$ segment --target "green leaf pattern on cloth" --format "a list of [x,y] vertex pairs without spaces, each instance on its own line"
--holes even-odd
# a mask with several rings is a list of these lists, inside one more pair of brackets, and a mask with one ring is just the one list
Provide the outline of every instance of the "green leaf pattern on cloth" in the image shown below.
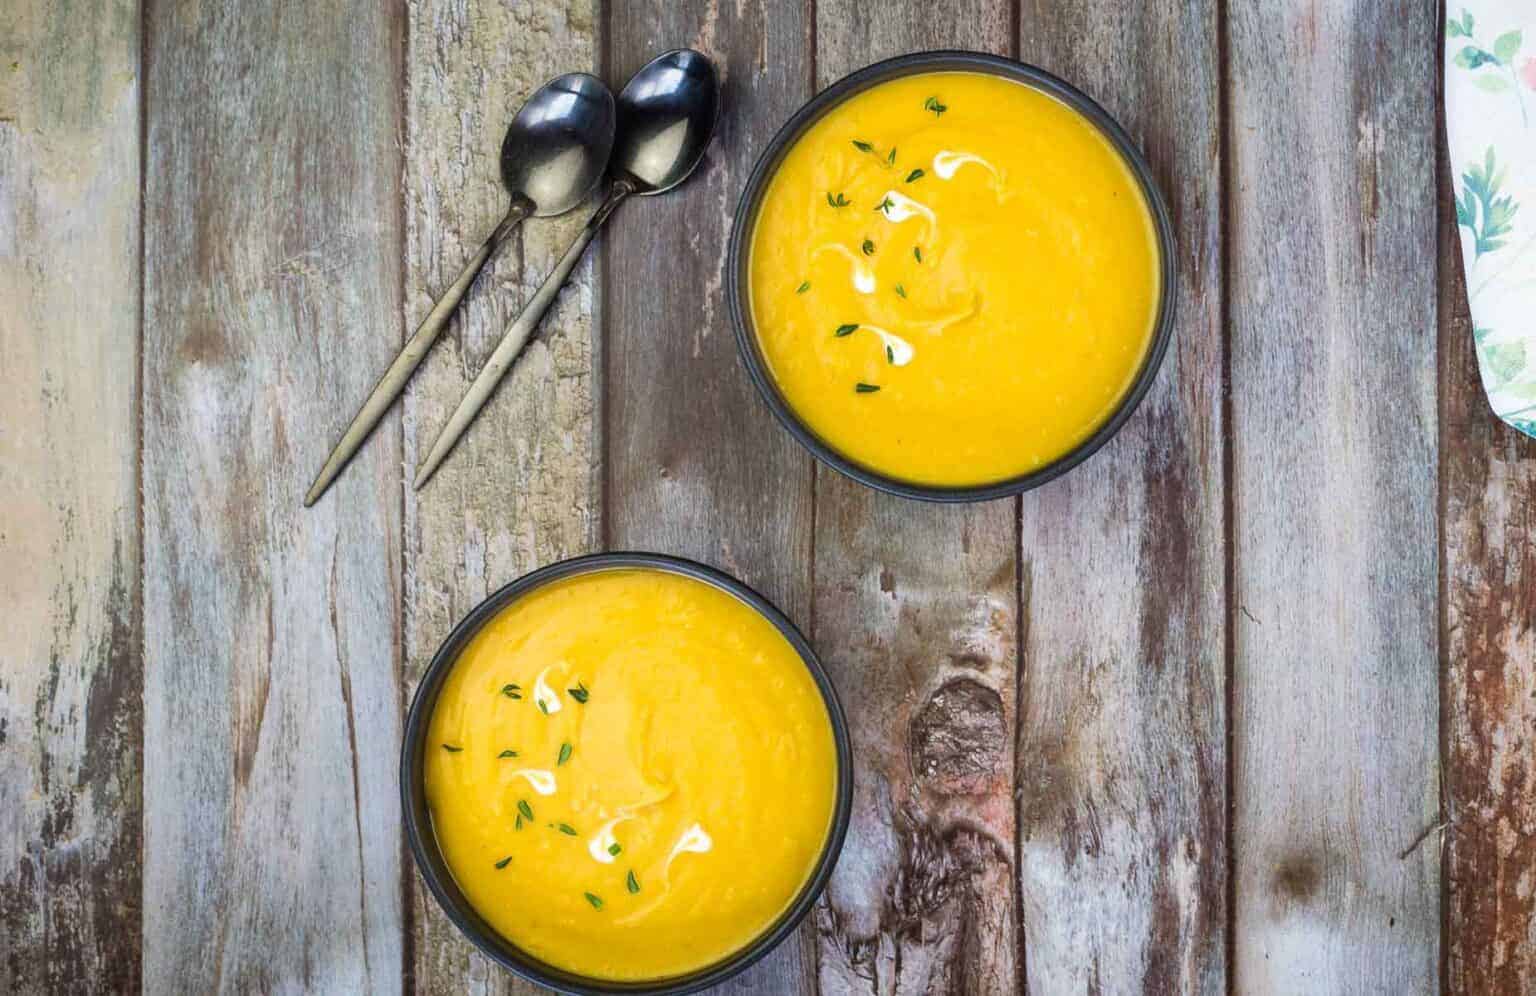
[[1520,431],[1536,437],[1536,133],[1529,116],[1536,107],[1536,53],[1523,48],[1526,36],[1536,31],[1536,4],[1526,0],[1477,0],[1463,4],[1451,0],[1445,28],[1445,100],[1450,157],[1456,178],[1455,205],[1482,382],[1496,414]]
[[1503,238],[1511,232],[1513,219],[1519,208],[1509,196],[1500,196],[1505,174],[1497,169],[1494,147],[1489,146],[1482,163],[1474,163],[1462,177],[1462,192],[1457,199],[1458,224],[1471,230],[1474,253],[1476,257],[1503,247]]

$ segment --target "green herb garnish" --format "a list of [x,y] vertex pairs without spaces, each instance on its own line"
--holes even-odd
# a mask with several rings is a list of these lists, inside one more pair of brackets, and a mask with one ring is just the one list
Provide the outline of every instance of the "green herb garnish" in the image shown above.
[[920,247],[914,246],[913,249],[913,254],[915,259],[918,263],[922,263],[922,255]]
[[567,689],[568,694],[577,702],[584,705],[588,700],[589,696],[589,692],[582,682],[578,682],[578,685],[574,688]]
[[452,753],[462,752],[463,748],[462,747],[444,743],[440,746],[446,751]]
[[861,247],[862,252],[867,256],[873,255],[875,248],[875,246],[871,239],[865,239],[862,244]]
[[630,870],[627,875],[626,884],[628,891],[632,894],[638,894],[640,890],[640,885],[634,871]]
[[547,704],[542,700],[538,700],[538,706],[542,713],[549,716],[549,710]]
[[809,281],[804,281],[799,286],[796,291],[797,294],[802,294],[809,290],[811,285]]
[[874,385],[861,382],[856,384],[855,391],[860,394],[877,392],[881,389],[879,385]]
[[903,299],[907,298],[906,292],[902,284],[897,283],[894,288],[896,294]]
[[835,208],[847,207],[851,202],[840,191],[834,199],[833,193],[827,192],[826,198],[829,205]]
[[860,140],[852,140],[852,145],[861,152],[868,153],[873,152],[873,146],[871,143]]
[[565,742],[560,746],[557,763],[557,766],[561,766],[569,760],[571,756],[573,748],[569,742]]
[[534,817],[533,811],[526,800],[518,800],[517,808],[522,817],[532,821]]
[[508,683],[501,688],[501,693],[507,697],[516,699],[521,698],[520,693],[520,686],[514,683]]
[[495,868],[499,870],[505,868],[512,860],[511,856],[507,856],[495,863]]
[[498,759],[515,758],[519,756],[515,750],[507,749],[498,754]]
[[523,817],[521,814],[517,814],[515,821],[515,829],[521,831],[523,824]]
[[887,213],[889,208],[893,207],[894,203],[890,200],[889,196],[885,196],[879,204],[876,205],[875,210],[880,212],[883,214]]
[[571,836],[577,836],[578,832],[568,824],[561,822],[563,823],[558,824],[558,828],[561,833]]
[[931,111],[937,116],[941,115],[947,111],[947,106],[943,104],[934,96],[929,96],[924,103],[924,109]]
[[859,326],[855,323],[844,324],[837,327],[834,333],[834,337],[845,337],[851,334],[857,330]]
[[885,349],[887,359],[890,364],[895,365],[893,348],[888,344]]
[[893,165],[894,163],[897,151],[895,147],[892,147],[886,159],[888,165]]
[[588,902],[592,905],[594,909],[599,910],[603,909],[603,900],[598,896],[589,892],[585,892],[584,896]]
[[920,168],[912,170],[905,178],[905,183],[911,183],[925,175],[925,171]]
[[623,848],[618,843],[614,843],[607,848],[608,853],[612,856],[616,856],[620,854]]

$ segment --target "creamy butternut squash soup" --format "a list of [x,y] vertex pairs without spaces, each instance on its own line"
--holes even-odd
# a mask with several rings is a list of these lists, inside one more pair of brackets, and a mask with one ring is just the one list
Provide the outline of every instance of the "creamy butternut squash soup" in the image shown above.
[[917,74],[877,84],[830,110],[795,142],[766,187],[750,242],[749,293],[753,324],[772,379],[794,413],[834,451],[884,476],[919,485],[958,487],[998,482],[1041,468],[1073,450],[1111,417],[1138,375],[1152,336],[1159,302],[1159,253],[1153,219],[1132,171],[1107,138],[1075,109],[1027,85],[979,72]]
[[836,790],[836,748],[827,709],[811,673],[788,641],[749,605],[707,583],[659,570],[615,569],[579,575],[537,589],[507,607],[472,638],[446,678],[429,724],[424,787],[435,835],[455,880],[476,910],[511,943],[548,963],[586,976],[609,980],[649,980],[686,973],[722,960],[756,939],[783,913],[812,874],[832,825]]

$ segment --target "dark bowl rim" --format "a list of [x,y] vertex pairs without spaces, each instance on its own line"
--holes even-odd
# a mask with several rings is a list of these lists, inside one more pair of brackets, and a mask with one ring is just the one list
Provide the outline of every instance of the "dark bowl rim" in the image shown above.
[[[1015,495],[1043,485],[1076,467],[1108,442],[1130,418],[1156,379],[1172,335],[1177,292],[1176,242],[1168,206],[1143,155],[1119,123],[1092,98],[1054,74],[1030,64],[992,54],[961,50],[932,50],[896,56],[859,69],[814,95],[780,128],[756,162],[737,204],[726,263],[727,294],[739,352],[756,389],[778,420],[816,458],[851,479],[879,491],[911,499],[945,503],[977,502]],[[761,355],[751,323],[746,268],[758,208],[768,183],[784,156],[802,134],[832,108],[877,83],[922,72],[977,71],[1029,85],[1077,110],[1104,134],[1134,174],[1153,218],[1160,259],[1160,297],[1152,338],[1133,383],[1109,418],[1081,443],[1051,463],[1023,475],[984,484],[953,487],[926,485],[891,477],[850,459],[822,440],[799,417],[777,389]]]
[[[465,615],[439,647],[417,687],[404,726],[400,763],[400,792],[406,835],[418,871],[448,918],[486,956],[518,976],[564,994],[649,994],[697,992],[733,977],[761,959],[798,927],[824,890],[842,849],[851,818],[853,770],[847,721],[833,683],[805,636],[772,602],[736,578],[707,565],[681,557],[646,552],[618,551],[590,554],[557,561],[519,577],[486,597]],[[829,716],[836,750],[837,786],[833,817],[814,870],[793,901],[767,931],[732,956],[696,972],[670,978],[631,983],[589,978],[552,966],[517,949],[478,915],[454,882],[435,841],[426,810],[422,766],[427,728],[441,685],[463,648],[488,620],[521,597],[548,584],[574,576],[614,569],[647,569],[663,571],[707,583],[733,595],[771,622],[793,647],[815,681]]]

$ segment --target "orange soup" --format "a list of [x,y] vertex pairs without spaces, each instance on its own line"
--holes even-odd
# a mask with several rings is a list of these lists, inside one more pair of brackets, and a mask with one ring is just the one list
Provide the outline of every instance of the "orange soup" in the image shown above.
[[434,832],[455,880],[473,907],[503,936],[531,955],[572,972],[608,980],[652,980],[692,972],[728,957],[764,934],[789,907],[813,873],[833,824],[838,758],[830,718],[816,681],[791,643],[755,609],[714,585],[660,570],[616,569],[578,575],[532,591],[481,628],[453,665],[430,717],[424,783]]
[[769,182],[752,232],[749,268],[750,309],[769,373],[788,405],[821,440],[848,459],[887,477],[917,485],[960,487],[999,482],[1042,468],[1072,451],[1113,415],[1139,373],[1153,333],[1160,295],[1159,250],[1152,215],[1129,165],[1098,127],[1073,108],[1027,85],[984,73],[941,71],[882,82],[834,107],[797,139]]

